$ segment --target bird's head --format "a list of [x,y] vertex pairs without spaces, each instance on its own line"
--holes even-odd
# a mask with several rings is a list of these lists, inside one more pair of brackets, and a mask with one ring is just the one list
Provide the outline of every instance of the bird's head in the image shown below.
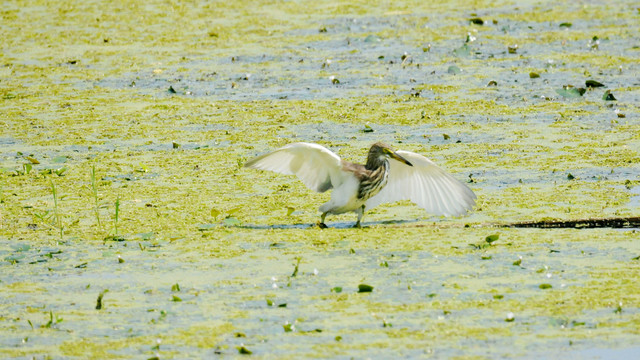
[[389,158],[396,160],[410,166],[414,166],[410,162],[403,157],[399,155],[388,145],[379,142],[372,145],[369,151],[366,167],[371,170],[380,166]]

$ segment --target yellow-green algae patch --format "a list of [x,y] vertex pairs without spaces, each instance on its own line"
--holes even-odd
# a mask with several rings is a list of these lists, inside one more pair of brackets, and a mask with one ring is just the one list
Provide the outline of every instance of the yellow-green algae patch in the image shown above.
[[214,348],[219,345],[221,340],[220,336],[227,335],[233,332],[234,328],[230,323],[222,322],[209,322],[202,324],[195,324],[188,328],[189,329],[182,330],[174,336],[172,336],[169,342],[184,343],[196,346],[200,348],[207,349]]

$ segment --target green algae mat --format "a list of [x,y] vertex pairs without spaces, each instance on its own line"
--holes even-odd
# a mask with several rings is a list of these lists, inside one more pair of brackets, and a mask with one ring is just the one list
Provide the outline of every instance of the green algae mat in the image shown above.
[[[635,358],[640,356],[640,236],[638,229],[512,228],[501,226],[519,222],[636,217],[640,215],[640,14],[637,2],[473,1],[432,4],[426,1],[395,1],[376,6],[364,1],[152,2],[46,1],[5,1],[0,12],[0,358],[23,359],[137,358],[150,359],[233,357],[294,359],[305,358]],[[363,162],[368,147],[377,140],[427,156],[471,187],[478,196],[476,210],[462,218],[435,218],[408,202],[382,205],[365,213],[363,229],[353,229],[355,214],[328,217],[328,229],[317,228],[318,208],[329,195],[311,193],[296,178],[242,168],[247,159],[295,141],[316,142],[352,161]]]

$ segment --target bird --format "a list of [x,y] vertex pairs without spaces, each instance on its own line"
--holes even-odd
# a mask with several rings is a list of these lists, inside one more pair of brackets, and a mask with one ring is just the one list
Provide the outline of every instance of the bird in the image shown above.
[[298,142],[289,144],[271,152],[255,157],[244,164],[245,168],[266,170],[287,175],[295,175],[311,190],[322,193],[332,189],[330,200],[319,207],[321,218],[318,224],[319,228],[326,228],[325,219],[328,214],[338,214],[353,212],[357,214],[357,220],[354,227],[361,227],[361,222],[365,212],[381,204],[405,200],[409,200],[434,215],[453,216],[463,215],[473,208],[477,197],[471,189],[438,166],[434,162],[419,154],[407,151],[394,151],[390,146],[380,142],[375,143],[369,148],[366,164],[362,165],[344,160],[324,146],[314,143]]

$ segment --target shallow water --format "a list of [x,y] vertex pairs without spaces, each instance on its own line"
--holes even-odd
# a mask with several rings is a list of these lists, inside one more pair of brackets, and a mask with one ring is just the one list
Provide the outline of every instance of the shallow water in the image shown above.
[[[59,5],[36,1],[6,3],[0,15],[0,128],[0,352],[6,358],[94,358],[239,356],[242,346],[255,356],[288,358],[353,357],[520,358],[559,357],[601,358],[638,356],[640,248],[637,229],[511,229],[496,226],[514,221],[639,216],[640,155],[638,35],[640,15],[632,1],[610,4],[591,1],[569,3],[451,2],[441,5],[400,1],[379,8],[355,1],[347,5],[329,2],[193,3],[104,4],[88,1]],[[377,140],[426,155],[468,184],[478,195],[478,208],[466,218],[434,218],[409,203],[383,205],[366,213],[364,229],[352,229],[355,214],[328,217],[329,230],[317,229],[318,209],[328,194],[312,194],[293,178],[243,169],[244,160],[296,140],[321,143],[349,160],[362,162],[368,146]],[[585,80],[597,80],[607,87],[586,89],[584,96],[563,97],[562,86],[585,87]],[[373,286],[372,293],[357,293],[360,283]],[[91,167],[95,166],[97,196],[93,196]],[[499,240],[489,245],[484,238],[499,233]],[[618,101],[602,100],[607,89]],[[475,16],[484,19],[484,26],[470,23]],[[102,309],[95,309],[102,292]]]

